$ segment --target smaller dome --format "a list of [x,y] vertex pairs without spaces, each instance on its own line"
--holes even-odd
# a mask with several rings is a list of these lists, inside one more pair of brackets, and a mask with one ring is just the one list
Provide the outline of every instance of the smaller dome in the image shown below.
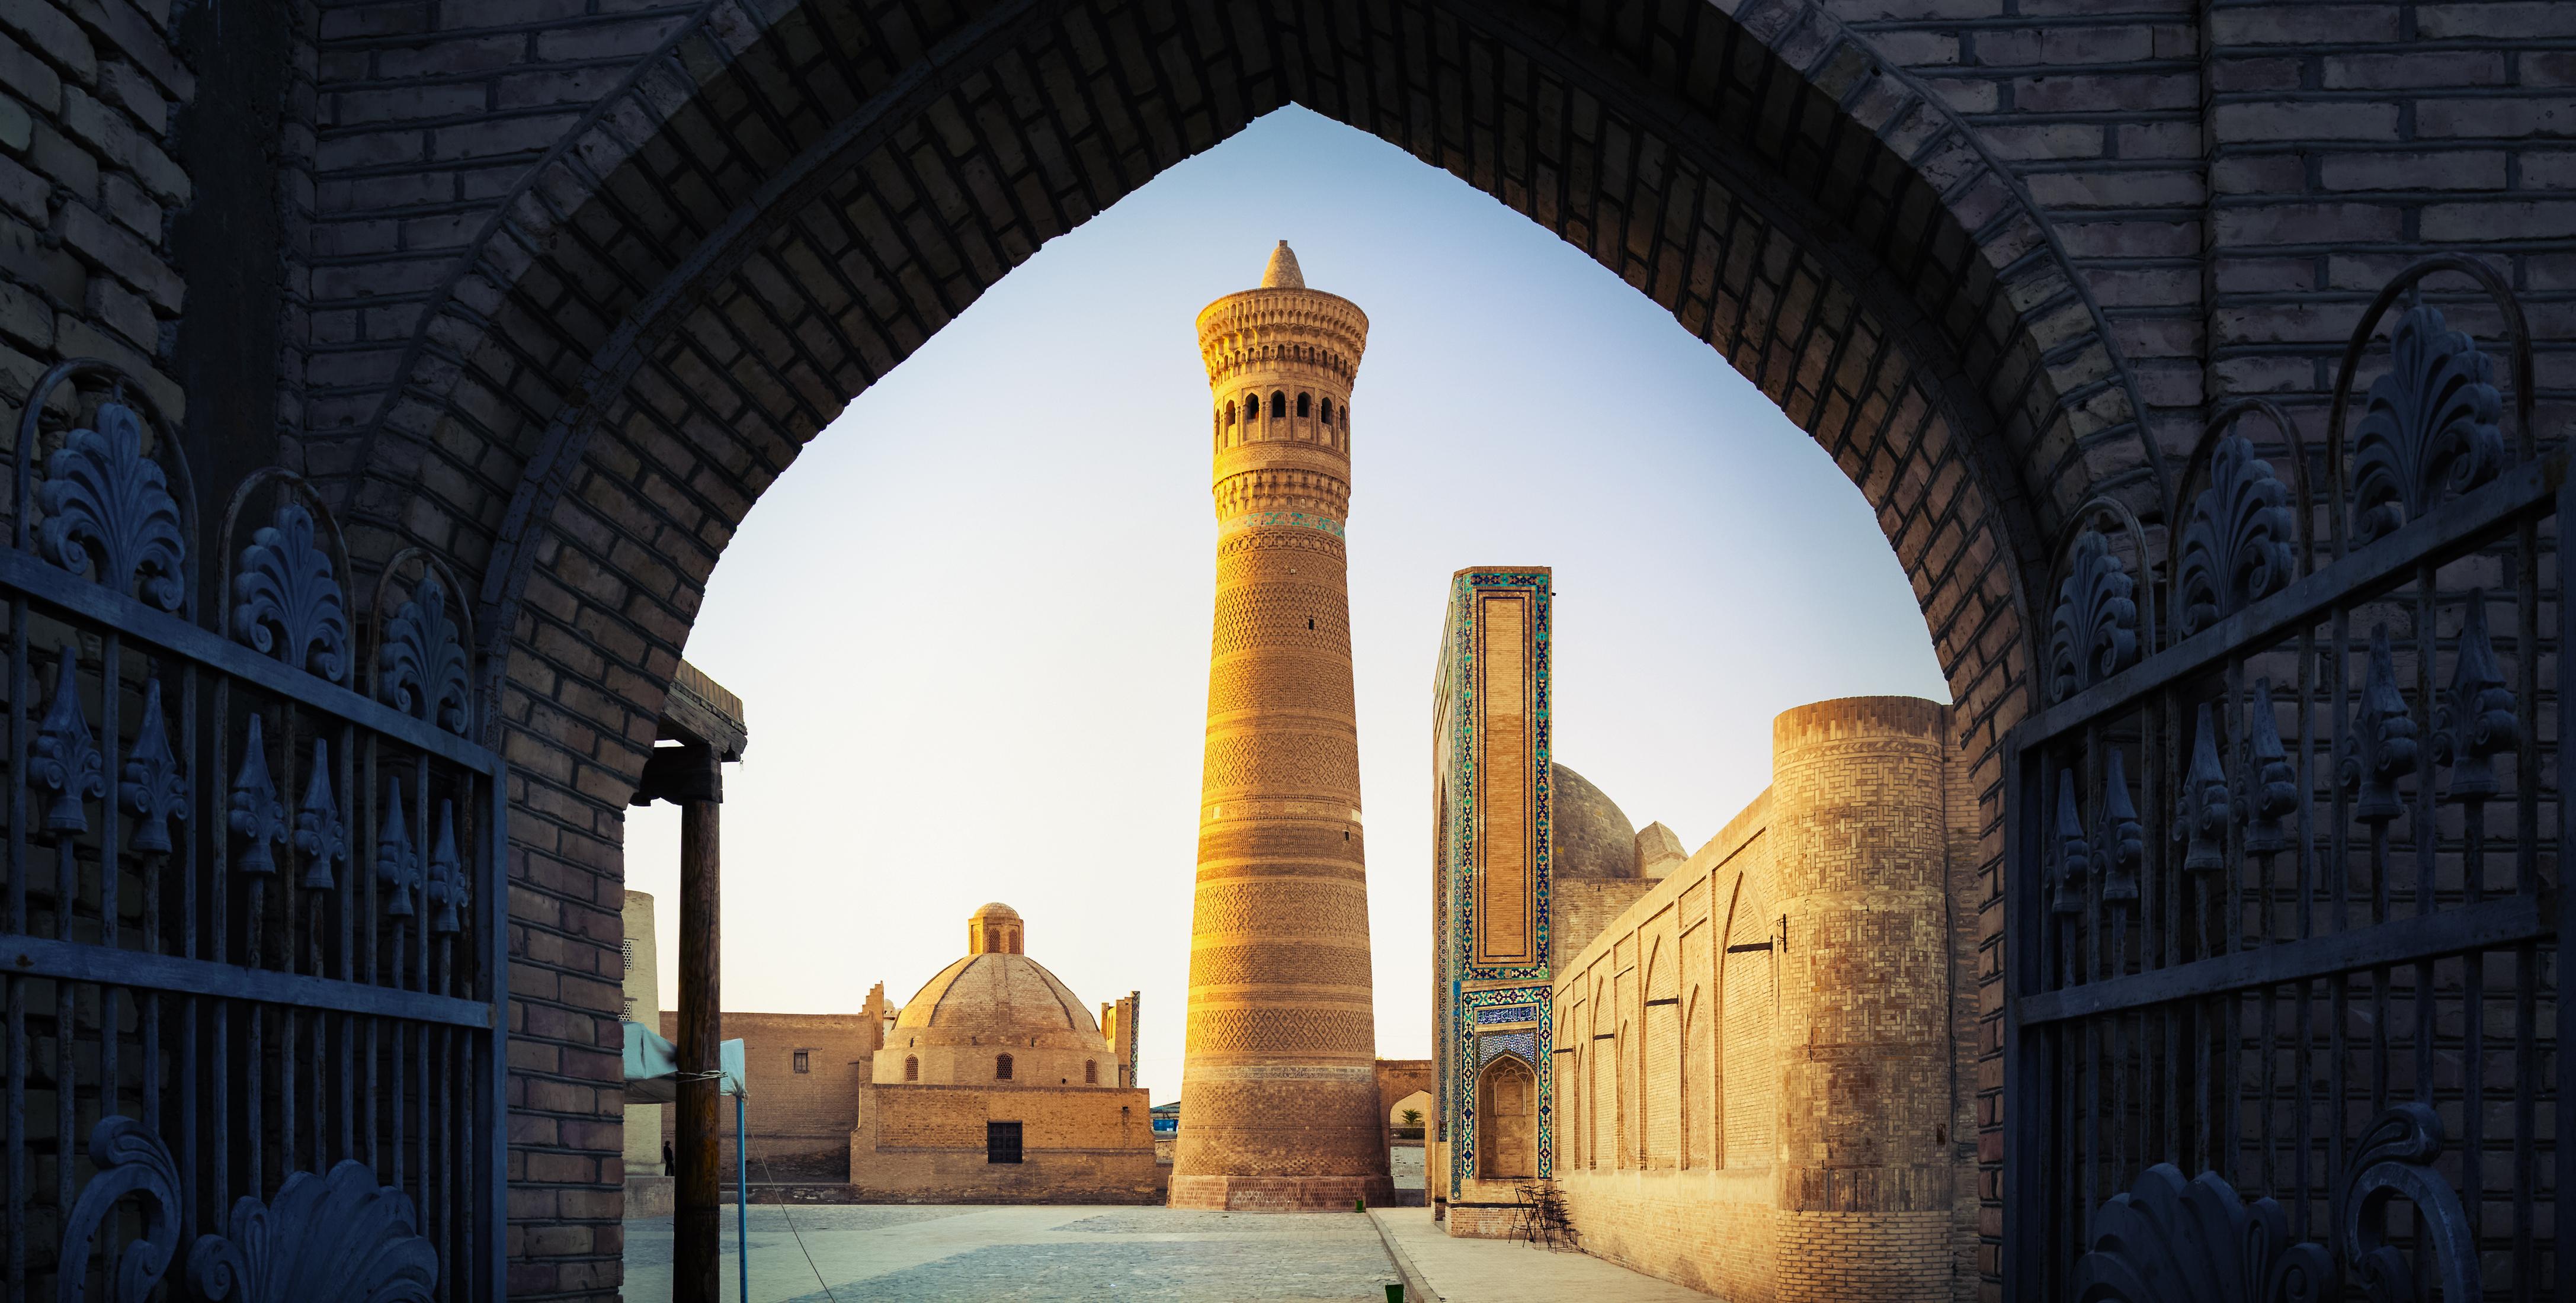
[[1270,258],[1261,282],[1261,288],[1307,288],[1296,256],[1283,238],[1278,244]]
[[968,919],[969,932],[968,949],[970,956],[991,953],[1019,954],[1025,952],[1025,923],[1014,909],[1000,902],[988,902],[973,912]]
[[1550,813],[1553,871],[1557,876],[1571,878],[1636,878],[1639,874],[1636,829],[1611,797],[1568,766],[1550,763]]

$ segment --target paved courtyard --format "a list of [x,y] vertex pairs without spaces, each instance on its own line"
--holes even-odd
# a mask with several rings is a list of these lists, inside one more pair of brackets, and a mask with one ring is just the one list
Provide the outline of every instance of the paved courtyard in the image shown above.
[[[1349,1213],[1298,1215],[1090,1206],[752,1206],[750,1217],[752,1303],[888,1300],[929,1303],[1102,1298],[1147,1303],[1259,1300],[1380,1303],[1398,1275],[1373,1222]],[[670,1294],[672,1222],[663,1218],[627,1222],[624,1297],[632,1303],[662,1303]],[[734,1212],[729,1206],[724,1217],[724,1294],[732,1299],[737,1272]]]

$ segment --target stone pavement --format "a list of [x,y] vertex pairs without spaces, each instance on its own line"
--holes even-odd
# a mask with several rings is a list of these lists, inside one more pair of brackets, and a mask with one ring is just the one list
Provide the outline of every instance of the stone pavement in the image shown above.
[[1711,1296],[1574,1251],[1547,1252],[1518,1241],[1449,1238],[1424,1208],[1373,1209],[1368,1215],[1377,1226],[1405,1278],[1408,1303],[1570,1303],[1617,1299],[1618,1303],[1708,1303]]
[[[1379,1232],[1369,1220],[1350,1214],[1235,1214],[1147,1207],[1071,1206],[754,1206],[750,1211],[754,1303],[810,1303],[903,1300],[907,1303],[969,1303],[1100,1298],[1127,1303],[1196,1303],[1277,1299],[1285,1303],[1384,1303],[1386,1286],[1398,1282]],[[663,1303],[670,1295],[672,1220],[661,1218],[626,1222],[624,1297],[630,1303]],[[729,1205],[724,1214],[724,1298],[735,1297],[735,1215]]]

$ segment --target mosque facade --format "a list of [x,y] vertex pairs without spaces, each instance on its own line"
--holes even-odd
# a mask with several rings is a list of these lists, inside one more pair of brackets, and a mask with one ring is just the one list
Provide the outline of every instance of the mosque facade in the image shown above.
[[1540,1198],[1561,1207],[1587,1251],[1723,1297],[1786,1300],[1950,1298],[1956,1282],[1973,1280],[1978,1232],[1973,1135],[1975,936],[1949,909],[1975,864],[1974,800],[1947,706],[1909,697],[1862,697],[1811,703],[1774,720],[1772,784],[1695,853],[1660,823],[1639,831],[1611,797],[1552,755],[1550,573],[1545,567],[1480,567],[1454,576],[1437,683],[1433,1116],[1425,1157],[1434,1212],[1453,1236],[1510,1236]]

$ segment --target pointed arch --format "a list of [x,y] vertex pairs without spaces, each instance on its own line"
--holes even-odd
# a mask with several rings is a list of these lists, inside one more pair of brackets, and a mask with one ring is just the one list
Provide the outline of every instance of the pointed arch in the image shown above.
[[1537,1174],[1536,1150],[1537,1076],[1535,1069],[1516,1054],[1505,1051],[1486,1063],[1479,1074],[1476,1097],[1478,1108],[1478,1177],[1487,1180],[1527,1179]]

